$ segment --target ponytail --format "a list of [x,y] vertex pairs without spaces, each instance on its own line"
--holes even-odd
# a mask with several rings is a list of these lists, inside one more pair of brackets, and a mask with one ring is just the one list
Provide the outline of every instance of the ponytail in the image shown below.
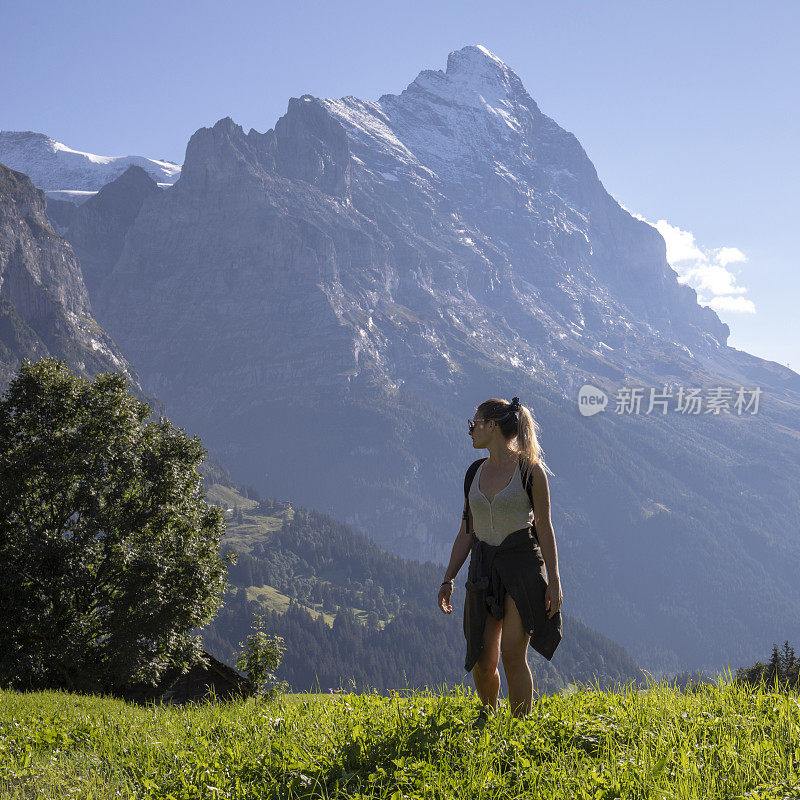
[[516,448],[519,455],[521,467],[521,478],[526,482],[534,465],[538,462],[546,472],[553,473],[545,462],[543,450],[539,441],[539,426],[528,407],[520,404],[516,396],[511,403],[505,400],[496,398],[485,401],[479,405],[477,411],[485,420],[494,419],[498,424],[502,435],[508,440],[517,437]]

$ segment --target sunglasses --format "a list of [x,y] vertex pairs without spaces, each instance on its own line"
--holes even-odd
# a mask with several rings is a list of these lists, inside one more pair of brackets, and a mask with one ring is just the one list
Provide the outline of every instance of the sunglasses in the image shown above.
[[485,420],[481,419],[475,420],[471,419],[467,419],[468,426],[470,435],[474,429],[477,424],[485,423],[489,421],[494,421],[492,420]]

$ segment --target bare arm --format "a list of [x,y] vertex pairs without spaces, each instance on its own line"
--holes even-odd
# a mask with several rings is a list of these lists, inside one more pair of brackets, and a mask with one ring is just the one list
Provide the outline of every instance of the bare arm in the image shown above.
[[455,578],[466,560],[470,552],[472,543],[472,533],[467,534],[467,514],[469,514],[470,532],[472,529],[472,521],[471,512],[467,500],[465,500],[465,508],[462,517],[462,523],[453,545],[449,564],[443,580],[447,581]]
[[449,564],[445,574],[444,581],[438,593],[438,601],[440,609],[445,613],[452,613],[450,602],[452,591],[452,585],[446,582],[455,578],[471,550],[472,534],[467,535],[467,515],[469,515],[470,531],[472,530],[472,523],[471,512],[468,505],[468,501],[465,500],[465,508],[462,518],[462,523],[453,545]]
[[538,462],[533,468],[533,480],[534,520],[537,535],[548,575],[548,581],[551,583],[560,581],[556,543],[550,515],[550,505],[549,488],[545,471]]

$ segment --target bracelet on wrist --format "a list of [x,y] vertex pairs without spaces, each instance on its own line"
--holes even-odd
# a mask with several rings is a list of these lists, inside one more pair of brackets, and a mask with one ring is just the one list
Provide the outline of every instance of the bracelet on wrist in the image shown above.
[[443,581],[441,585],[450,584],[454,584],[454,579],[450,579],[450,580]]

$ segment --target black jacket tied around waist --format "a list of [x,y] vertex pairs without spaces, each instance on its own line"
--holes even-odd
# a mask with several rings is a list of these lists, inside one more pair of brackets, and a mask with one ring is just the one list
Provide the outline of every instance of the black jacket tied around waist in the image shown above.
[[524,629],[531,635],[530,646],[550,661],[563,635],[561,611],[549,618],[545,609],[545,595],[547,584],[545,565],[538,542],[530,526],[510,533],[499,545],[491,545],[479,539],[472,533],[471,559],[469,564],[464,611],[464,632],[467,644],[465,670],[471,672],[483,648],[483,638],[486,614],[490,613],[497,619],[503,619],[506,591],[510,594],[519,612]]

